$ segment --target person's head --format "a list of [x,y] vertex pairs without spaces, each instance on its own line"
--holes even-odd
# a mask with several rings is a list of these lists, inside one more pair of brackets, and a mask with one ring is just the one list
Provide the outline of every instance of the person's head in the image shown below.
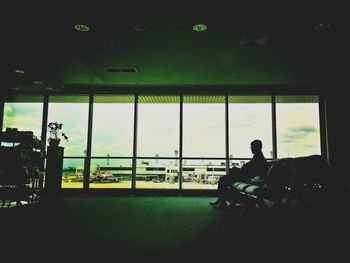
[[262,142],[260,140],[256,139],[257,140],[252,141],[250,145],[251,145],[250,147],[253,154],[255,154],[261,151],[262,149]]

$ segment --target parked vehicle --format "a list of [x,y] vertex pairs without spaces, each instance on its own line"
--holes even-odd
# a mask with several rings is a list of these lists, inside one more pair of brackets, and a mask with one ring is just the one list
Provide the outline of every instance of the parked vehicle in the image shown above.
[[92,175],[90,178],[90,182],[100,183],[104,183],[117,182],[119,181],[117,177],[116,179],[111,173],[101,173],[101,170],[99,165],[97,171],[97,173]]
[[212,176],[208,176],[207,183],[210,184],[217,184],[220,178],[220,176],[214,175],[210,175]]

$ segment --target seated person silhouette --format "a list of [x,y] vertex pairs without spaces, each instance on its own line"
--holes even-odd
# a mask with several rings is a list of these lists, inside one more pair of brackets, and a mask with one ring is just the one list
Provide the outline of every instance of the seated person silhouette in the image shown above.
[[262,152],[262,142],[259,140],[253,140],[250,145],[251,151],[253,155],[252,159],[246,163],[240,168],[235,167],[231,167],[227,175],[221,177],[218,182],[218,189],[217,187],[218,199],[214,202],[209,203],[215,208],[218,209],[225,209],[227,206],[227,199],[228,193],[227,195],[228,190],[233,183],[238,181],[243,182],[250,182],[251,179],[257,176],[262,176],[266,173],[267,167],[267,162]]

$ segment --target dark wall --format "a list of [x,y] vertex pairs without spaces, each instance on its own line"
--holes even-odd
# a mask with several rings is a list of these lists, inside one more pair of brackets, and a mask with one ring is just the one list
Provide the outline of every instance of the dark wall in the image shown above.
[[349,157],[348,153],[350,148],[349,139],[350,134],[348,126],[349,113],[348,106],[349,102],[347,94],[348,87],[347,58],[346,60],[347,49],[344,32],[344,29],[341,25],[328,39],[322,39],[322,56],[325,66],[323,81],[325,83],[326,111],[328,143],[330,162],[336,174],[336,179],[349,185],[350,183],[350,177],[348,171],[350,164],[348,159]]
[[342,181],[350,185],[350,178],[349,171],[350,167],[349,158],[349,151],[350,147],[349,142],[350,137],[348,120],[349,120],[347,105],[348,105],[348,98],[346,92],[334,89],[334,92],[328,91],[326,103],[327,134],[328,136],[328,147],[329,153],[330,163],[336,175],[336,180]]

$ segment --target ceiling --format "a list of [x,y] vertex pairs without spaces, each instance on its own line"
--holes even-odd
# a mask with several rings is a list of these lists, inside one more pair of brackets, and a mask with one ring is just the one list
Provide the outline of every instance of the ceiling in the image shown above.
[[[241,8],[198,6],[165,6],[137,5],[137,3],[108,5],[99,0],[98,4],[70,4],[59,2],[54,4],[38,5],[28,4],[9,8],[2,23],[2,46],[0,50],[0,62],[3,87],[15,90],[31,91],[68,89],[73,86],[114,87],[129,85],[204,85],[281,84],[310,83],[320,80],[331,67],[329,63],[334,57],[333,53],[342,24],[341,17],[328,8],[286,8],[272,9],[260,6]],[[73,27],[77,24],[84,24],[90,27],[89,32],[79,32]],[[197,32],[191,28],[198,23],[207,25],[207,31]],[[107,72],[105,68],[119,68],[127,69],[126,72]]]

